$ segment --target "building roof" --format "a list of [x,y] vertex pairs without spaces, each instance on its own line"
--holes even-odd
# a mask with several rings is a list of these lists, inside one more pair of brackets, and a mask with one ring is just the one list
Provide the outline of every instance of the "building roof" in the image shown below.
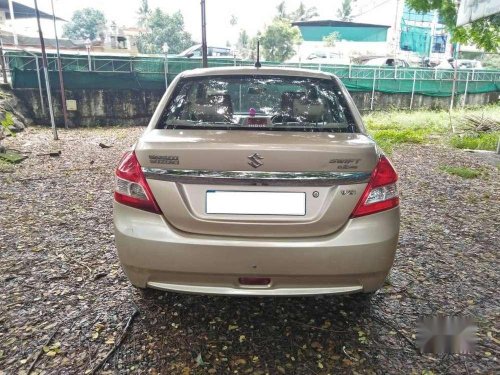
[[361,28],[364,27],[379,28],[383,28],[387,29],[391,26],[383,25],[372,24],[362,23],[350,22],[334,20],[313,20],[311,21],[297,21],[292,23],[292,25],[297,26],[323,26],[346,27],[357,27]]
[[[14,18],[18,19],[31,18],[36,18],[36,13],[35,8],[17,2],[13,2],[13,8]],[[0,0],[0,10],[4,11],[7,19],[11,19],[9,7],[8,0]],[[41,18],[52,19],[52,14],[46,13],[40,10],[39,12]],[[56,16],[56,20],[64,20],[64,19],[57,17]]]
[[[40,47],[40,38],[36,37],[29,36],[18,34],[18,44],[20,48],[25,47]],[[0,30],[0,37],[2,41],[3,45],[14,46],[14,40],[12,32]],[[60,48],[69,49],[76,49],[80,48],[84,45],[82,44],[75,43],[68,39],[60,38],[59,43]],[[56,43],[55,39],[48,38],[44,38],[45,44],[47,48],[56,48]]]

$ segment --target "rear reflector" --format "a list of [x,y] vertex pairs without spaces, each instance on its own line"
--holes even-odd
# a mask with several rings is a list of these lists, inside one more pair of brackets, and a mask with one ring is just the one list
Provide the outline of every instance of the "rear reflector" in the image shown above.
[[115,191],[114,196],[116,201],[122,204],[143,210],[159,214],[161,214],[161,211],[156,202],[144,176],[139,163],[134,152],[126,152],[122,158],[115,172]]
[[372,174],[371,178],[351,216],[352,217],[359,217],[379,212],[399,206],[399,198],[396,184],[398,177],[390,162],[385,156],[381,156]]
[[269,278],[255,277],[240,277],[238,282],[242,285],[252,285],[261,286],[268,285],[271,283],[271,279]]

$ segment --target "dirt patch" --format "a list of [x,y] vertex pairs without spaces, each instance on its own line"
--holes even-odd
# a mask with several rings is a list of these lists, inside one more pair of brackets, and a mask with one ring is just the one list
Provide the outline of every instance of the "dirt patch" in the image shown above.
[[[500,213],[500,180],[497,168],[466,152],[437,146],[405,145],[395,150],[391,158],[400,174],[402,228],[396,262],[385,287],[367,300],[359,296],[299,298],[233,298],[183,295],[155,291],[139,292],[130,286],[120,268],[114,248],[111,211],[113,183],[112,172],[122,152],[136,140],[143,128],[121,128],[60,131],[60,142],[52,142],[50,130],[31,128],[8,141],[8,145],[31,155],[23,163],[0,173],[0,373],[25,373],[39,355],[33,370],[48,373],[82,373],[95,367],[119,340],[134,309],[139,310],[121,344],[102,370],[121,373],[223,374],[232,373],[270,374],[377,373],[422,373],[426,370],[436,373],[494,373],[500,353],[498,249]],[[474,355],[422,355],[416,350],[414,337],[417,318],[436,313],[473,315],[479,324],[479,341]],[[468,180],[442,172],[441,165],[481,168],[481,177]],[[41,156],[52,150],[62,150],[59,157]],[[113,147],[101,149],[99,142]]]

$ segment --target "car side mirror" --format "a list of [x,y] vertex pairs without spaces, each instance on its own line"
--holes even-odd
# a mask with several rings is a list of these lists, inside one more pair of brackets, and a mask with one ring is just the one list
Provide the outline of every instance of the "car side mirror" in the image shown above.
[[186,54],[185,57],[190,58],[195,54],[192,52],[190,52]]

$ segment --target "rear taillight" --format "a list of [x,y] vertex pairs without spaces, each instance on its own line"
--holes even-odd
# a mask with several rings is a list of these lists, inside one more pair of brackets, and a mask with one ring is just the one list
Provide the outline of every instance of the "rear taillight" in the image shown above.
[[399,206],[399,198],[396,184],[397,180],[397,174],[389,161],[385,156],[381,156],[372,174],[369,182],[351,216],[352,217],[358,217],[367,215],[390,209]]
[[161,211],[155,200],[146,180],[136,156],[134,152],[126,152],[119,163],[115,173],[115,191],[114,196],[116,201],[122,204],[151,212],[160,214]]

